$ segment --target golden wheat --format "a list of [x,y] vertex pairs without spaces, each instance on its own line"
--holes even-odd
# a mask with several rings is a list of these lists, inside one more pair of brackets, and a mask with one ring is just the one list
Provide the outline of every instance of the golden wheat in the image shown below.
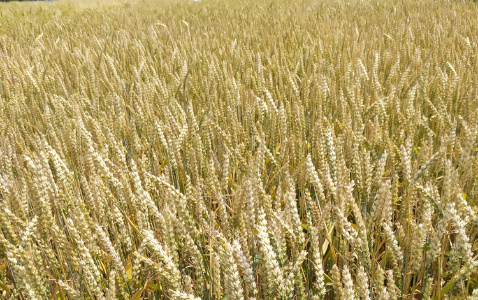
[[478,299],[478,8],[474,3],[438,1],[319,0],[244,2],[210,0],[169,2],[152,1],[108,1],[0,4],[0,291],[2,299],[383,299]]

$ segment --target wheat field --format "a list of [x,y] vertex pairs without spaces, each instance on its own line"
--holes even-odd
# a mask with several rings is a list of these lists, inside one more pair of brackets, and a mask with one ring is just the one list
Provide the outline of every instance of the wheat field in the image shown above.
[[340,299],[478,299],[478,5],[456,1],[372,0],[226,1],[90,0],[81,2],[59,1],[52,3],[9,3],[0,5],[0,298],[5,299]]

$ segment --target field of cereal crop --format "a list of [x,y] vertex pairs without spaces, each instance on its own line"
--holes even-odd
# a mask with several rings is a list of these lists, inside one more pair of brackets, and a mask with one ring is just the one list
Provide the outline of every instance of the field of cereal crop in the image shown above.
[[287,299],[471,299],[478,300],[478,6],[474,3],[451,1],[378,0],[178,1],[137,0],[63,1],[0,4],[0,299]]

